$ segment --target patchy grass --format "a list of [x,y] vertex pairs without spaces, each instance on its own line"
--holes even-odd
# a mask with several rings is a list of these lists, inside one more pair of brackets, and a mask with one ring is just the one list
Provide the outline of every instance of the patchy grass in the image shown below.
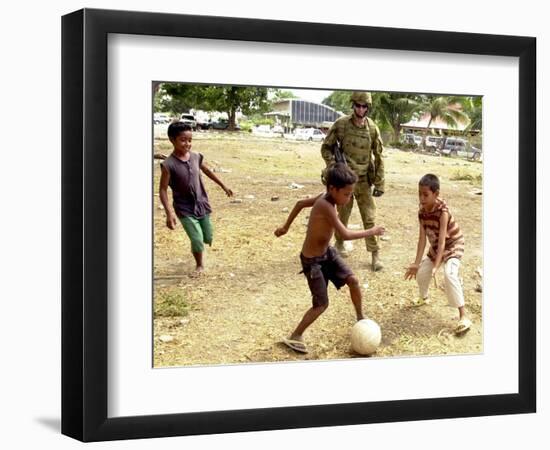
[[182,317],[188,315],[188,304],[185,299],[183,291],[177,287],[166,287],[158,286],[155,288],[154,311],[154,318],[167,317]]
[[458,170],[453,173],[450,180],[457,181],[467,181],[472,182],[470,183],[478,186],[482,185],[482,173],[472,173],[468,171]]

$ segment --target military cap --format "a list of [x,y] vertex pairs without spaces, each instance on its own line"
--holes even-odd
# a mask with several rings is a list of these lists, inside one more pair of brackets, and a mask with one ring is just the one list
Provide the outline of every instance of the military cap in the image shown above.
[[352,93],[350,100],[355,103],[363,104],[367,104],[369,108],[372,106],[372,97],[370,93],[368,92],[359,92],[357,91]]

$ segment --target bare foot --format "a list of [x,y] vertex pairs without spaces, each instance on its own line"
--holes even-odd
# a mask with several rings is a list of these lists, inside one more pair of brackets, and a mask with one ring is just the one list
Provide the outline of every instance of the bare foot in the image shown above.
[[204,267],[202,266],[197,266],[194,272],[190,274],[190,277],[195,278],[202,276],[204,273]]

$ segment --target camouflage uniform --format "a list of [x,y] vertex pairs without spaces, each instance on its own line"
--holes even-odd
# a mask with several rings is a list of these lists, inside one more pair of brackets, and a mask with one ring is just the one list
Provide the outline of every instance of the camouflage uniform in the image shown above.
[[[354,113],[337,119],[328,132],[321,147],[321,154],[328,168],[334,161],[332,149],[335,144],[339,142],[348,166],[353,170],[358,177],[358,181],[355,187],[353,196],[358,206],[365,230],[375,226],[376,205],[372,192],[372,185],[377,192],[376,196],[381,195],[384,191],[384,169],[382,157],[383,145],[378,126],[367,116],[363,127],[358,127],[353,122]],[[353,199],[345,205],[338,207],[339,217],[343,224],[347,225],[353,206]],[[371,236],[366,239],[367,252],[378,252],[379,248],[377,236]],[[367,93],[353,93],[352,100],[360,99],[365,104],[372,105],[371,96]],[[336,234],[336,248],[342,248],[342,238]]]

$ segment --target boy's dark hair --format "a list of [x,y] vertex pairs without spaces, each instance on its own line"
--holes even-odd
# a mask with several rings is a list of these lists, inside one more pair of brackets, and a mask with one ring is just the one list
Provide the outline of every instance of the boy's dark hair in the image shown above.
[[419,182],[419,186],[424,186],[429,187],[432,192],[434,193],[440,190],[440,184],[439,180],[437,176],[433,174],[426,174],[421,178]]
[[175,138],[181,133],[187,131],[192,131],[192,127],[188,124],[183,122],[174,122],[169,125],[167,132],[169,138],[171,139]]
[[326,176],[326,183],[327,187],[332,186],[338,189],[340,189],[352,184],[356,183],[358,179],[356,175],[346,164],[340,163],[336,163],[328,168]]

